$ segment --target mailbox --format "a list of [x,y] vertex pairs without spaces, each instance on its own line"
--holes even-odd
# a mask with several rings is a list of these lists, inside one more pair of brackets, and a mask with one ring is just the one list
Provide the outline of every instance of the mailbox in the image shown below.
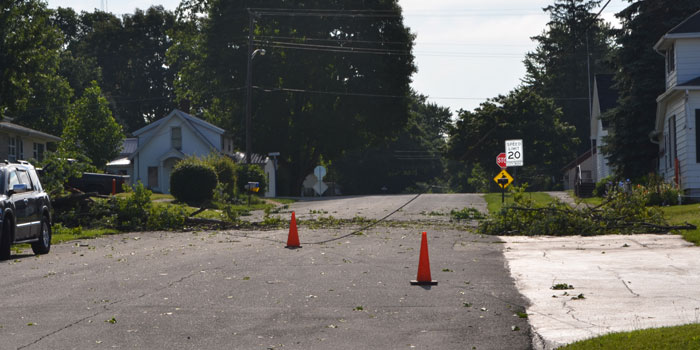
[[248,182],[245,186],[246,189],[251,192],[258,192],[260,188],[260,186],[259,182]]

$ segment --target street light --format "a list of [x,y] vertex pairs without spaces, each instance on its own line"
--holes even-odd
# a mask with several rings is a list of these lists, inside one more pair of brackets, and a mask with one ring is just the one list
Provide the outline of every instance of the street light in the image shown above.
[[[245,123],[246,141],[246,151],[245,160],[246,164],[250,164],[251,162],[252,143],[251,132],[251,125],[252,121],[251,112],[252,88],[252,66],[253,58],[259,53],[262,57],[266,53],[265,49],[260,49],[252,50],[252,40],[249,40],[247,67],[247,77],[246,84],[247,94]],[[252,35],[249,37],[252,39]]]

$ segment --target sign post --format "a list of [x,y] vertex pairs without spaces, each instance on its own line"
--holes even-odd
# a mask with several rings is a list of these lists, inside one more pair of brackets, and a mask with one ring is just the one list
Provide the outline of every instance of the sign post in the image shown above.
[[505,190],[513,181],[513,179],[504,168],[494,179],[494,180],[502,190],[502,205],[504,202],[505,194]]

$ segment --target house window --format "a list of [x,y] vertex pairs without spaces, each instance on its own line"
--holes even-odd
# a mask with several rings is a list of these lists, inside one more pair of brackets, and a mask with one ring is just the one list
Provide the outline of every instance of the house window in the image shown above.
[[675,52],[673,44],[667,51],[666,55],[666,59],[667,73],[671,73],[671,72],[675,71]]
[[148,187],[151,188],[156,188],[159,186],[158,179],[158,167],[148,167]]
[[180,127],[172,127],[171,130],[171,147],[177,150],[181,150],[182,148],[182,132]]
[[677,148],[676,125],[676,117],[672,116],[668,122],[668,149],[668,168],[672,169],[674,166],[675,159],[677,159]]
[[16,161],[17,159],[17,144],[16,146],[17,141],[15,137],[9,137],[8,142],[8,160],[12,161]]
[[8,160],[12,161],[16,161],[19,159],[24,159],[23,147],[23,143],[20,137],[9,137],[8,146]]
[[23,142],[21,138],[17,137],[16,139],[17,149],[17,159],[21,159],[19,160],[26,159],[24,158],[23,147]]
[[40,143],[34,143],[33,146],[33,158],[38,161],[42,161],[44,157],[44,155],[45,145]]

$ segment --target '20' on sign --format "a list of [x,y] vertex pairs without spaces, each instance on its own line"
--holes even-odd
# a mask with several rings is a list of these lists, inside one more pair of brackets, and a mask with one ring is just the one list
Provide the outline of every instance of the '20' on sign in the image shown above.
[[508,167],[519,166],[523,166],[524,162],[523,157],[523,140],[506,140],[505,145],[506,160],[506,164]]

